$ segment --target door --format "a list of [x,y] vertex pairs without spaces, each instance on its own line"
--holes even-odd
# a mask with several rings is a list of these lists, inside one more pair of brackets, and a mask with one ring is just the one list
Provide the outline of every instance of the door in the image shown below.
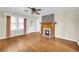
[[6,16],[6,37],[10,37],[11,29],[10,31],[11,20],[11,16]]

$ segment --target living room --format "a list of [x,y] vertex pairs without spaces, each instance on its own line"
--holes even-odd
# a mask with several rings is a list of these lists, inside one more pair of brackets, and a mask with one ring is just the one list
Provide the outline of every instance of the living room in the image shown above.
[[[78,38],[79,32],[78,33],[79,27],[78,28],[79,23],[79,8],[77,7],[32,7],[34,8],[30,7],[31,8],[27,7],[0,7],[0,44],[1,42],[0,47],[1,45],[0,50],[1,51],[35,51],[39,52],[44,51],[42,52],[47,51],[61,51],[59,52],[64,51],[79,51],[79,36]],[[38,12],[38,13],[34,10],[39,9],[41,10],[39,11]],[[36,42],[39,43],[36,47]],[[40,44],[44,46],[41,47]],[[45,33],[45,29],[46,31],[46,36]],[[26,46],[28,45],[28,47],[24,47]],[[52,45],[54,45],[54,46],[53,48]],[[45,40],[44,41],[44,42],[41,41]],[[55,46],[56,43],[57,46]],[[55,44],[52,43],[54,42]],[[24,43],[25,41],[25,45]],[[60,43],[60,47],[59,45]],[[30,44],[30,48],[29,46]],[[38,47],[39,45],[40,47]],[[35,12],[32,12],[33,11]],[[5,43],[2,43],[3,42]],[[29,42],[31,43],[28,43]],[[48,43],[45,43],[46,42]],[[44,43],[46,44],[43,44]],[[1,46],[2,45],[4,46]],[[45,48],[42,48],[43,47]]]

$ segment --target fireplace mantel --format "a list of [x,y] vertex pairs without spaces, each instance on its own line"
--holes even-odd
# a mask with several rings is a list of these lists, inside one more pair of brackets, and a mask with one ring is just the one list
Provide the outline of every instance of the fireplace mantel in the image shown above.
[[55,22],[51,23],[53,22],[44,22],[39,24],[55,24]]
[[51,38],[54,37],[55,37],[55,23],[47,22],[43,22],[45,23],[41,23],[41,35],[44,35],[44,30],[45,28],[49,28],[51,31],[50,30],[51,34]]

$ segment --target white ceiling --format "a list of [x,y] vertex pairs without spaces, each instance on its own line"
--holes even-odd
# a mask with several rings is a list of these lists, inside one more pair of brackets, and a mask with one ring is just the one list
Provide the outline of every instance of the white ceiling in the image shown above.
[[[0,11],[7,13],[15,14],[25,16],[32,16],[37,17],[39,15],[32,15],[30,12],[32,11],[26,7],[27,8],[23,7],[0,7]],[[63,9],[67,10],[68,8],[68,10],[73,8],[63,7],[57,7],[59,8],[55,7],[35,7],[38,8],[42,9],[41,12],[39,12],[42,16],[45,15],[50,14],[54,14],[55,10],[63,10]],[[29,11],[28,12],[24,12],[25,9]]]

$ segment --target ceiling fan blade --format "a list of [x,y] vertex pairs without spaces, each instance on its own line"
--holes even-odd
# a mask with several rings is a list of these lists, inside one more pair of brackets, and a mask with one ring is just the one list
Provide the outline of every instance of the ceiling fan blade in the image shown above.
[[41,9],[36,9],[36,11],[41,11]]
[[39,15],[41,14],[37,12],[36,12],[35,13]]

